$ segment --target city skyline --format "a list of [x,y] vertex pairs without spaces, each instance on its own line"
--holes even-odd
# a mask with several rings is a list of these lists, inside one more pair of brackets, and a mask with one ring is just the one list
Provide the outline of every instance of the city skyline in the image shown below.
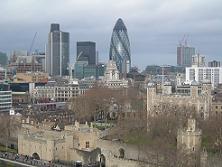
[[[147,64],[167,64],[176,65],[176,47],[184,34],[189,34],[188,44],[196,48],[198,52],[206,56],[208,61],[215,59],[221,61],[221,53],[220,44],[222,41],[222,23],[220,19],[222,15],[220,11],[221,2],[218,0],[201,2],[200,0],[182,2],[174,0],[168,1],[159,0],[152,2],[147,2],[143,0],[136,1],[132,0],[119,2],[115,1],[108,1],[104,2],[100,0],[93,2],[84,0],[80,2],[68,1],[54,1],[53,5],[48,13],[48,7],[51,1],[39,1],[33,0],[29,1],[25,0],[21,1],[17,0],[13,1],[9,1],[0,3],[3,9],[0,17],[2,22],[0,34],[0,50],[8,53],[15,49],[24,49],[29,50],[35,31],[37,35],[34,45],[35,49],[43,50],[47,41],[48,26],[54,22],[59,23],[64,30],[70,33],[70,61],[74,62],[76,54],[75,42],[80,41],[96,41],[100,59],[103,62],[108,60],[110,38],[115,21],[121,16],[127,26],[131,44],[132,60],[132,66],[137,66],[144,69]],[[20,13],[20,8],[23,8],[25,12]],[[44,15],[38,15],[43,11]]]

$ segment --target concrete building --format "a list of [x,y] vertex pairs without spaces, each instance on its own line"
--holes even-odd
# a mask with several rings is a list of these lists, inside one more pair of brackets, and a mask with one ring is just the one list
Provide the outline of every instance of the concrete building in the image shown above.
[[187,67],[186,70],[186,81],[187,83],[191,83],[194,80],[200,83],[206,82],[210,82],[212,84],[212,88],[217,88],[215,87],[219,86],[217,85],[222,83],[222,67]]
[[56,84],[58,83],[52,84],[48,84],[44,86],[38,86],[34,89],[33,94],[33,96],[37,101],[40,100],[44,99],[48,101],[48,100],[51,101],[65,102],[69,100],[70,98],[78,96],[80,93],[79,88],[79,84],[76,82],[72,82],[68,84]]
[[69,54],[69,33],[60,31],[60,29],[59,24],[51,24],[51,28],[48,37],[48,43],[46,49],[46,68],[47,74],[48,72],[50,76],[61,76],[68,75]]
[[14,54],[11,59],[9,66],[9,67],[14,68],[16,72],[20,73],[31,72],[40,72],[44,71],[43,67],[41,62],[37,61],[36,57],[31,55],[30,56],[24,55],[22,55]]
[[193,55],[192,58],[192,67],[205,67],[205,56],[203,56],[198,53],[198,54]]
[[128,81],[124,79],[120,79],[120,74],[117,68],[116,62],[112,60],[109,60],[107,64],[106,69],[104,74],[104,78],[101,83],[102,86],[105,86],[109,88],[127,88],[128,86]]
[[195,81],[188,87],[189,91],[175,92],[165,94],[161,93],[157,93],[157,89],[156,85],[150,84],[147,89],[147,114],[153,116],[159,113],[164,111],[164,108],[170,107],[171,109],[173,108],[178,111],[181,107],[185,109],[186,108],[189,110],[193,109],[200,117],[204,118],[208,118],[211,112],[212,106],[211,85],[212,84],[202,84],[201,89],[199,83],[198,85]]
[[208,67],[221,67],[221,62],[219,61],[214,60],[209,62],[208,63]]

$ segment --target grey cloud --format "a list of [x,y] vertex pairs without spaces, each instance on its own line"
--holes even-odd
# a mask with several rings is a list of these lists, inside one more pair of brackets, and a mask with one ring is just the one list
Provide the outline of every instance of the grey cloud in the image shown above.
[[61,30],[70,32],[71,36],[71,56],[73,62],[75,55],[75,42],[79,40],[93,40],[97,42],[97,47],[100,53],[100,59],[104,61],[108,60],[109,45],[112,29],[118,17],[122,17],[127,27],[130,38],[133,64],[143,68],[148,64],[176,64],[176,47],[183,34],[190,34],[189,43],[199,49],[201,53],[208,56],[208,59],[215,59],[222,60],[221,54],[222,32],[222,0],[188,0],[184,1],[180,0],[95,0],[83,0],[79,1],[75,0],[9,0],[0,2],[1,9],[0,14],[1,25],[0,30],[0,50],[9,51],[15,49],[24,49],[28,48],[36,30],[38,33],[35,44],[35,48],[42,49],[47,41],[47,35],[50,23],[57,22],[61,24]]

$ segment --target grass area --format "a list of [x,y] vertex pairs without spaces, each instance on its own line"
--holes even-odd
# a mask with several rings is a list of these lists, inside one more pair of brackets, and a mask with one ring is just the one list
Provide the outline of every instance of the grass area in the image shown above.
[[3,152],[7,152],[5,151],[13,153],[17,153],[17,149],[13,149],[9,148],[6,149],[6,147],[2,145],[0,145],[0,151]]
[[[16,165],[11,163],[3,162],[5,161],[0,161],[0,167],[16,167]],[[18,166],[17,165],[17,167],[18,167]]]
[[104,130],[113,126],[112,124],[106,123],[93,123],[93,127],[99,129],[100,130]]

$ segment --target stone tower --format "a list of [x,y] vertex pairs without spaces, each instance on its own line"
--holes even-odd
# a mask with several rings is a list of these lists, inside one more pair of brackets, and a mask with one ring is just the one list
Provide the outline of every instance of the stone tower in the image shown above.
[[192,167],[196,167],[200,166],[200,159],[201,145],[202,131],[196,127],[196,121],[197,120],[189,118],[188,121],[187,128],[185,129],[180,129],[178,130],[177,139],[177,143],[178,155],[183,155],[181,161],[183,160],[187,160],[188,163],[189,161],[189,166]]

